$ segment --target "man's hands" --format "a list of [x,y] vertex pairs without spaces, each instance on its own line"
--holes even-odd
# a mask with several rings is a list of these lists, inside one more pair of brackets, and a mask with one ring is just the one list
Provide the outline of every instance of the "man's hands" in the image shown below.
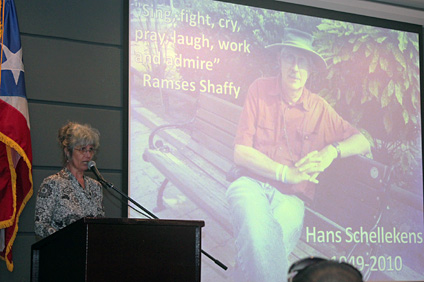
[[309,153],[304,157],[296,163],[294,167],[289,167],[286,178],[288,183],[294,184],[299,183],[303,181],[309,181],[313,183],[318,183],[317,176],[322,172],[329,167],[335,158],[337,158],[337,151],[335,147],[330,144],[319,151],[313,151]]
[[[317,177],[322,172],[331,165],[331,164],[338,155],[337,149],[332,145],[328,145],[321,150],[311,152],[296,163],[294,167],[289,168],[286,179],[288,183],[292,183],[295,184],[305,180],[315,183],[318,183]],[[342,158],[360,154],[366,154],[370,152],[370,144],[363,134],[358,133],[339,143],[341,147],[341,156]]]
[[[282,181],[286,183],[295,184],[305,181],[309,181],[313,183],[318,183],[317,176],[326,169],[327,169],[338,155],[337,149],[332,145],[328,145],[321,150],[311,152],[299,161],[292,167],[287,167],[286,172],[281,168],[282,164],[271,159],[265,154],[250,146],[236,145],[234,152],[234,159],[235,163],[248,169],[257,174],[273,180]],[[341,147],[341,156],[342,158],[360,154],[365,154],[370,152],[370,143],[362,134],[358,133],[339,143]],[[283,179],[283,171],[285,175]]]
[[[296,163],[295,166],[289,167],[288,166],[285,172],[281,164],[272,160],[266,155],[251,147],[240,145],[236,145],[235,148],[234,159],[236,164],[243,166],[256,173],[256,174],[264,176],[270,179],[274,179],[278,181],[284,181],[285,183],[296,184],[305,181],[309,181],[313,183],[318,183],[317,176],[328,167],[337,156],[337,150],[331,145],[326,146],[322,150],[310,152],[310,153]],[[283,180],[283,171],[285,175]]]

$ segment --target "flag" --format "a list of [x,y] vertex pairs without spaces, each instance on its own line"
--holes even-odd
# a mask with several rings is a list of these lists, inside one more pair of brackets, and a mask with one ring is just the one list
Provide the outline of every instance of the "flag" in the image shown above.
[[0,257],[5,261],[9,271],[13,271],[12,249],[18,230],[19,217],[26,204],[31,197],[33,192],[32,169],[32,154],[28,108],[25,90],[24,69],[22,57],[22,51],[17,17],[13,0],[1,0],[1,46],[0,99],[0,228],[3,234],[3,241],[0,245]]

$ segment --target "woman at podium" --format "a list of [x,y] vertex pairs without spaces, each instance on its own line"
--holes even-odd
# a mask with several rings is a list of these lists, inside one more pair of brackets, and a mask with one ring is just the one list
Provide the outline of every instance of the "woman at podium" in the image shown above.
[[57,173],[44,179],[38,192],[35,210],[35,231],[36,235],[42,238],[46,237],[83,217],[104,217],[103,196],[102,185],[97,181],[83,174],[88,168],[88,164],[94,156],[99,146],[99,139],[100,135],[99,131],[87,124],[82,124],[70,122],[59,129],[58,136],[58,141],[61,147],[63,156],[63,169]]

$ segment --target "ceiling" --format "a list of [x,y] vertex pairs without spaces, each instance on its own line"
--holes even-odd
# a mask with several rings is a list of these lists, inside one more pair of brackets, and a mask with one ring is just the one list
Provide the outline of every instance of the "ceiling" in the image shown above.
[[278,1],[287,2],[297,4],[337,11],[385,19],[424,26],[424,0],[275,0]]
[[411,9],[424,11],[424,0],[367,0],[365,1],[371,2],[375,2],[387,4]]

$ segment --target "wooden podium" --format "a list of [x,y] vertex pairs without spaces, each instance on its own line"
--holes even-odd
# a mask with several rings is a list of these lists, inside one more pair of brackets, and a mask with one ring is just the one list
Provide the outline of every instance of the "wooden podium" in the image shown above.
[[46,238],[32,245],[31,264],[31,281],[189,281],[200,281],[201,251],[201,229],[204,225],[204,221],[192,221],[145,219],[83,218]]

